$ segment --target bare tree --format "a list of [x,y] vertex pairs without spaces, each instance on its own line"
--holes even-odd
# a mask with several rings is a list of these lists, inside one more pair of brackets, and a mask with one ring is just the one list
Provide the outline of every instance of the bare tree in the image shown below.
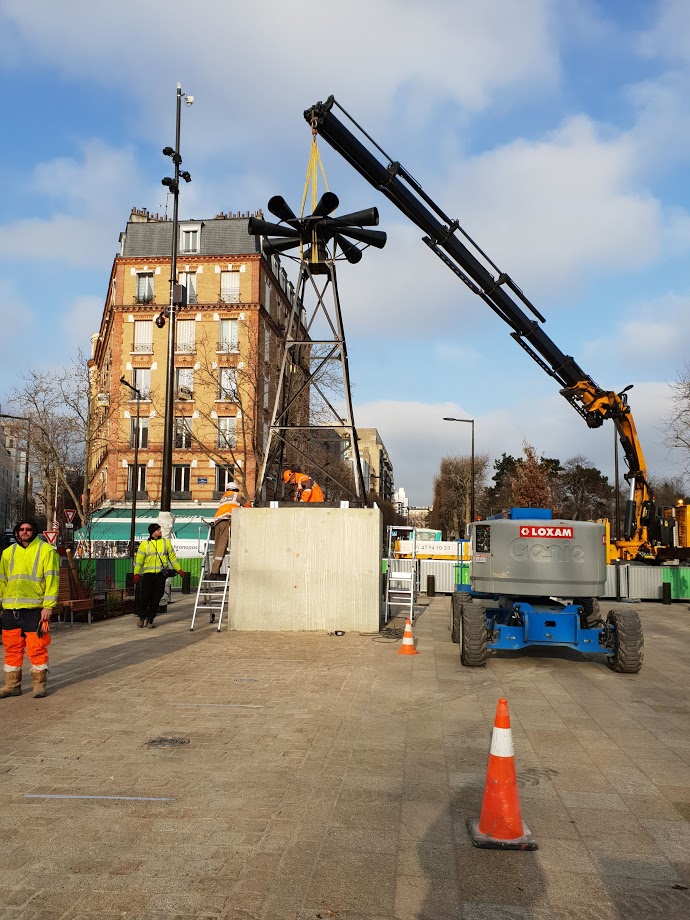
[[668,446],[679,450],[682,461],[684,471],[690,474],[690,361],[688,361],[680,371],[675,381],[670,385],[671,393],[671,411],[667,420],[666,441]]
[[100,423],[89,430],[90,385],[88,361],[80,350],[69,368],[50,374],[34,369],[28,371],[21,386],[15,387],[11,395],[11,402],[17,413],[29,419],[31,432],[30,459],[34,482],[35,496],[43,507],[47,519],[58,516],[55,495],[64,492],[72,503],[82,527],[88,516],[86,453],[87,443],[95,452],[102,448],[110,436],[108,419],[118,402],[117,396],[103,408]]
[[[442,530],[447,537],[464,537],[466,526],[470,521],[472,480],[472,456],[447,456],[442,459],[438,475],[434,480],[434,496],[430,522],[432,528]],[[488,466],[488,455],[475,455],[475,497],[482,489]]]

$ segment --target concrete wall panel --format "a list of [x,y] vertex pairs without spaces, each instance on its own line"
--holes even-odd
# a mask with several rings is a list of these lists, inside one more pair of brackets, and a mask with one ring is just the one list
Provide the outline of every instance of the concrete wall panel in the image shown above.
[[239,509],[233,516],[230,567],[229,625],[232,630],[258,630],[377,631],[381,620],[381,570],[382,516],[378,509],[346,509],[313,507]]

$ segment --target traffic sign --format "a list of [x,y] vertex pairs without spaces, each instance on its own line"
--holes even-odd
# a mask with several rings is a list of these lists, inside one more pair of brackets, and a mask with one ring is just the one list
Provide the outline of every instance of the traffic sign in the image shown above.
[[59,531],[59,522],[56,520],[54,520],[52,526],[52,530],[56,532]]
[[73,522],[76,512],[74,509],[63,509],[68,523],[70,524]]
[[44,531],[44,536],[49,544],[55,545],[58,535],[58,531]]

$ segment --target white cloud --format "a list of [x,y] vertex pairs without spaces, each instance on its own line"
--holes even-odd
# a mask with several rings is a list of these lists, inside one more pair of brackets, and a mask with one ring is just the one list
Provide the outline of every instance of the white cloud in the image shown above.
[[103,310],[103,300],[93,296],[78,296],[74,302],[70,310],[61,317],[61,324],[68,339],[69,348],[71,353],[80,348],[88,358],[90,354],[90,338],[91,334],[98,331]]
[[129,212],[128,203],[141,194],[142,183],[137,173],[134,155],[131,149],[121,150],[114,149],[99,141],[83,142],[80,158],[60,158],[36,164],[27,180],[28,188],[41,199],[35,201],[35,209],[44,212],[46,198],[54,202],[55,211],[49,217],[30,217],[0,226],[0,249],[4,260],[27,260],[93,268],[102,263],[105,273],[118,247],[118,228],[123,227]]
[[642,53],[650,57],[658,57],[663,59],[690,62],[690,45],[687,38],[690,33],[690,7],[685,0],[659,0],[658,4],[659,12],[658,20],[652,28],[641,36],[639,46]]
[[690,330],[687,325],[687,318],[690,307],[690,292],[682,293],[668,293],[656,298],[639,302],[627,309],[620,321],[606,327],[604,334],[588,343],[583,350],[584,357],[588,365],[595,363],[606,367],[609,378],[628,382],[630,378],[637,381],[642,376],[670,379],[686,360],[690,349]]
[[[518,457],[522,455],[523,441],[532,444],[540,455],[566,460],[582,454],[612,480],[614,463],[614,428],[608,421],[599,429],[591,430],[558,393],[540,399],[527,397],[517,401],[514,394],[506,394],[506,406],[499,411],[475,415],[475,448],[477,455],[486,454],[490,457],[489,481],[493,472],[493,461],[505,453]],[[444,417],[472,418],[466,407],[450,402],[397,401],[389,400],[365,403],[355,406],[356,424],[362,427],[377,427],[393,463],[396,487],[404,487],[413,504],[424,505],[432,501],[433,480],[443,455],[470,455],[471,437],[470,427],[442,421]],[[665,445],[663,418],[669,407],[669,388],[664,382],[638,384],[629,396],[643,454],[650,474],[681,470],[680,458],[671,454]],[[626,468],[621,449],[619,455],[621,480]]]
[[501,267],[514,277],[520,285],[546,293],[566,283],[574,283],[583,272],[610,272],[647,265],[659,257],[663,222],[660,204],[634,180],[634,151],[625,135],[604,138],[593,121],[584,115],[567,119],[560,128],[538,142],[518,140],[458,164],[451,168],[445,205],[460,214],[461,225],[471,228],[470,233]]
[[561,75],[552,30],[550,0],[524,0],[519,6],[510,0],[431,0],[423,5],[415,0],[356,0],[339,5],[303,1],[296,8],[276,0],[266,0],[258,9],[218,0],[204,0],[191,14],[189,4],[180,0],[123,0],[114,7],[85,0],[64,0],[58,6],[50,0],[4,0],[4,20],[23,46],[24,59],[55,67],[63,76],[126,92],[139,105],[139,129],[157,142],[173,125],[173,89],[178,80],[196,99],[194,109],[184,117],[196,130],[184,140],[187,151],[208,149],[210,138],[217,149],[236,151],[255,144],[259,153],[279,150],[286,130],[305,138],[305,155],[309,130],[301,120],[302,111],[331,92],[365,120],[376,118],[418,129],[440,102],[450,101],[466,112],[481,111],[494,102],[528,97],[531,91],[557,87]]

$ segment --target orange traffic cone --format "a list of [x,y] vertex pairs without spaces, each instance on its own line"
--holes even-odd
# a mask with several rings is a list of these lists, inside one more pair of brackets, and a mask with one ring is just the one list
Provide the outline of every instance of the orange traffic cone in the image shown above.
[[527,826],[523,823],[519,803],[512,737],[507,699],[501,698],[498,702],[493,731],[480,819],[468,819],[467,826],[474,845],[483,848],[535,850],[539,847]]
[[411,619],[407,618],[401,648],[397,649],[399,654],[410,655],[415,655],[419,654],[415,647],[412,631]]

